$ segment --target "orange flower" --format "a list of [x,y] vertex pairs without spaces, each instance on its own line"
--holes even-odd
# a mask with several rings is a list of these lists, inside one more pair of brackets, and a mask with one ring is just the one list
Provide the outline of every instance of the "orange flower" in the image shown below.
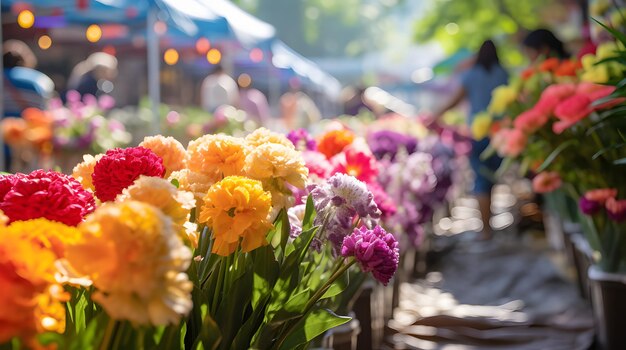
[[53,264],[57,258],[52,250],[45,247],[29,237],[29,231],[0,229],[0,303],[0,343],[5,343],[15,336],[23,339],[29,347],[35,348],[40,347],[35,338],[38,333],[49,332],[63,333],[65,329],[65,307],[60,303],[67,300],[68,296],[56,282],[54,277],[56,270]]
[[539,193],[548,193],[553,191],[557,189],[562,185],[562,181],[558,172],[541,172],[534,177],[532,181],[532,185],[534,192]]
[[205,174],[217,181],[226,176],[239,175],[243,175],[243,170],[246,156],[248,152],[248,148],[244,140],[230,136],[222,135],[205,135],[189,143],[187,151],[188,155],[187,168],[192,171]]
[[150,149],[157,155],[163,159],[163,164],[166,169],[165,177],[168,177],[172,172],[180,170],[184,168],[187,155],[183,145],[178,141],[172,137],[165,137],[160,135],[145,137],[143,141],[138,146]]
[[5,228],[6,232],[17,234],[21,234],[26,239],[30,239],[34,244],[39,244],[42,248],[47,249],[53,252],[57,258],[61,258],[65,256],[65,250],[67,245],[77,242],[80,234],[76,228],[54,221],[42,218],[25,221],[15,221]]
[[24,119],[20,118],[13,117],[9,117],[2,120],[2,129],[4,141],[9,145],[13,147],[16,147],[24,143],[25,139],[25,133],[27,129],[27,125]]
[[253,148],[259,146],[270,143],[275,144],[279,144],[288,148],[295,149],[294,144],[282,134],[277,133],[269,130],[265,128],[260,128],[251,133],[252,134],[247,135],[245,139],[249,146]]
[[554,70],[554,74],[557,76],[570,76],[575,77],[577,74],[577,70],[578,70],[582,68],[582,64],[577,60],[564,60],[566,61],[562,61],[560,65]]
[[527,80],[531,78],[535,73],[535,71],[534,67],[529,67],[521,72],[521,76],[522,80]]
[[318,142],[318,151],[325,155],[329,159],[335,155],[341,152],[345,147],[349,145],[354,141],[355,137],[354,133],[349,130],[345,129],[339,130],[333,130],[328,132],[321,136]]
[[248,252],[266,244],[266,236],[272,225],[268,220],[271,209],[271,193],[264,190],[260,181],[238,176],[229,176],[212,186],[204,199],[204,205],[199,216],[199,222],[206,222],[213,230],[213,236],[215,240],[212,250],[213,253],[223,256],[227,256],[235,252],[241,238],[242,251]]
[[557,58],[549,58],[545,60],[539,65],[539,71],[544,72],[554,71],[554,70],[558,68],[560,64],[560,60]]
[[93,183],[92,176],[96,164],[103,156],[103,154],[99,154],[94,157],[94,156],[87,154],[83,156],[83,162],[78,164],[74,167],[72,175],[77,181],[81,183],[82,187],[87,190],[94,192],[95,190]]
[[596,202],[604,205],[606,201],[611,198],[616,198],[618,190],[614,188],[603,188],[601,189],[596,189],[588,191],[583,195],[587,200]]

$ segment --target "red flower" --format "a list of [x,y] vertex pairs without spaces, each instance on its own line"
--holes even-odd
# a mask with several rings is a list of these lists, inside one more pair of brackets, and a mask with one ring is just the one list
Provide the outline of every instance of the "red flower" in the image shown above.
[[557,58],[548,58],[539,65],[539,70],[543,72],[553,71],[557,69],[559,67],[560,63],[559,59]]
[[378,175],[378,171],[377,162],[374,156],[352,148],[348,148],[343,152],[336,155],[331,159],[331,163],[334,167],[331,174],[339,173],[343,173],[354,177],[368,184],[375,182]]
[[561,178],[557,172],[541,172],[534,177],[532,181],[532,185],[534,192],[539,193],[548,193],[553,191],[557,189],[561,186],[562,182]]
[[549,115],[541,113],[534,108],[521,113],[514,121],[514,127],[527,133],[532,133],[539,129],[548,122]]
[[562,101],[566,98],[572,95],[576,92],[577,86],[571,83],[565,83],[563,84],[556,84],[548,86],[542,93],[540,98],[537,104],[533,108],[540,113],[549,116],[553,113],[555,107]]
[[143,147],[131,147],[123,149],[118,148],[107,151],[106,153],[95,165],[92,177],[96,195],[102,202],[114,200],[118,194],[121,194],[124,189],[133,184],[136,179],[141,175],[160,177],[162,178],[165,174],[166,170],[163,164],[163,160],[152,151]]
[[527,80],[531,78],[535,73],[535,71],[534,67],[530,67],[521,72],[521,76],[522,80]]
[[91,192],[84,190],[80,183],[70,176],[52,171],[37,170],[27,175],[19,174],[3,176],[0,182],[3,191],[7,188],[7,184],[12,182],[12,186],[0,203],[0,208],[11,222],[16,221],[23,221],[38,218],[44,218],[73,226],[77,225],[82,221],[83,217],[95,209],[95,202]]

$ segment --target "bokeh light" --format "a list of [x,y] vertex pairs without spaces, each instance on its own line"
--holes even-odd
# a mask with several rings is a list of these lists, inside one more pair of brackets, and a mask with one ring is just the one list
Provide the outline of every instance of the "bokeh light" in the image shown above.
[[445,31],[450,35],[454,35],[458,33],[459,31],[459,25],[453,22],[449,22],[445,27]]
[[244,73],[240,75],[239,76],[237,80],[238,84],[238,85],[244,88],[249,87],[251,84],[252,80],[249,74]]
[[30,28],[34,25],[35,19],[35,17],[33,13],[29,10],[24,10],[19,13],[19,14],[17,18],[17,22],[20,27],[26,29]]
[[167,31],[167,25],[165,22],[161,21],[157,21],[154,25],[154,30],[157,35],[164,35]]
[[93,43],[97,42],[101,39],[102,35],[102,31],[100,27],[100,26],[93,24],[87,28],[86,33],[86,37],[88,41]]
[[46,50],[50,48],[52,44],[52,39],[47,35],[42,35],[38,40],[38,45],[42,50]]
[[220,63],[222,56],[221,52],[218,49],[214,48],[212,49],[210,49],[207,53],[207,61],[212,64],[216,64]]
[[174,65],[178,62],[179,58],[179,54],[175,49],[171,48],[165,51],[164,56],[164,60],[166,64],[170,65]]
[[195,47],[198,53],[201,54],[205,54],[210,48],[210,41],[206,38],[199,38],[196,42]]
[[261,62],[263,59],[263,52],[262,50],[258,48],[255,48],[251,50],[249,56],[251,61],[257,63]]

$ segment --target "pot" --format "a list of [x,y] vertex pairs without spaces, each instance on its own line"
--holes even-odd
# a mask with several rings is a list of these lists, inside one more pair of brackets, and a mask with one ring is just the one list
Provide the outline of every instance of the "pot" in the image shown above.
[[577,282],[580,294],[583,299],[590,300],[590,285],[588,274],[589,269],[593,264],[593,251],[585,237],[581,234],[571,234],[570,236],[573,246],[574,260],[574,264],[576,271]]
[[321,347],[338,350],[357,350],[358,336],[361,331],[360,323],[353,312],[350,312],[349,316],[352,317],[352,320],[340,326],[328,330],[324,336]]
[[606,350],[615,350],[626,349],[626,333],[623,328],[626,323],[626,289],[626,274],[610,273],[601,271],[596,265],[589,267],[588,274],[591,288],[594,316],[596,323],[596,331],[598,343],[601,349]]

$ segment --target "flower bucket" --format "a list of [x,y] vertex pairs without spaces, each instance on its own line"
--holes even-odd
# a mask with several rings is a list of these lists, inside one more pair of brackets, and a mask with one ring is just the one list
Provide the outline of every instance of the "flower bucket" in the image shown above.
[[593,265],[589,269],[588,273],[591,289],[594,314],[596,325],[597,338],[600,349],[608,350],[619,349],[626,349],[626,333],[623,328],[626,323],[626,300],[624,297],[626,294],[626,274],[607,273],[600,270],[597,266]]
[[357,350],[358,336],[361,331],[360,322],[352,311],[349,315],[352,319],[352,320],[340,326],[328,330],[324,336],[322,344],[323,348],[331,348],[337,350]]
[[570,237],[573,246],[574,260],[574,264],[576,269],[577,279],[577,283],[581,297],[587,300],[590,300],[590,282],[588,276],[589,269],[593,264],[593,252],[586,239],[582,234],[571,234]]
[[[576,268],[576,248],[574,242],[577,238],[573,237],[576,235],[581,236],[583,231],[581,226],[579,224],[565,220],[562,224],[563,238],[564,248],[568,263],[572,267]],[[578,276],[582,272],[586,277],[587,271],[586,269],[582,271],[576,271]]]

